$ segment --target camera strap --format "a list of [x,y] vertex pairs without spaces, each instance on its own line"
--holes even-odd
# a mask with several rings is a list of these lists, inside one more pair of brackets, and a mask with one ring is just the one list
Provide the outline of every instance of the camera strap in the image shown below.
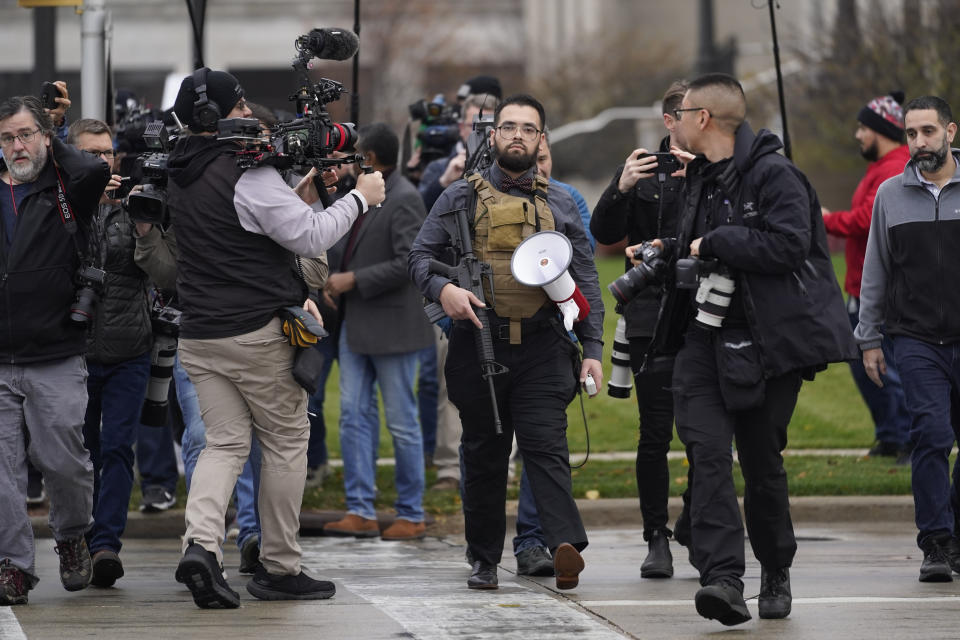
[[57,207],[60,218],[67,232],[71,237],[81,263],[85,261],[85,255],[77,239],[78,223],[67,198],[64,185],[58,168],[54,162],[54,169],[57,175]]

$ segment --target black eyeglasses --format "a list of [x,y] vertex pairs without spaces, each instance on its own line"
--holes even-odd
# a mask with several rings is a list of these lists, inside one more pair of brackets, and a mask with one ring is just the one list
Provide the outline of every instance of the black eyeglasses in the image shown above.
[[92,155],[108,160],[115,158],[116,152],[112,149],[109,150],[86,150],[86,152]]
[[41,129],[37,129],[32,131],[26,131],[16,135],[6,135],[0,136],[0,147],[8,148],[13,146],[15,140],[18,140],[25,145],[33,141],[37,134],[41,133]]
[[708,114],[712,116],[710,111],[702,107],[691,107],[689,108],[678,108],[673,110],[674,116],[677,121],[682,120],[682,112],[706,110]]

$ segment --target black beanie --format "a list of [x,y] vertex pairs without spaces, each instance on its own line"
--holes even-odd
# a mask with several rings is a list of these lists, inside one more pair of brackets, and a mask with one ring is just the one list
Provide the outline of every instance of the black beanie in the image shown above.
[[[206,94],[209,101],[215,103],[220,109],[220,118],[225,118],[237,103],[244,96],[244,92],[238,80],[232,74],[222,71],[208,71],[206,78]],[[184,125],[190,127],[195,133],[202,130],[194,121],[193,117],[194,103],[199,99],[194,87],[193,73],[182,81],[173,109],[177,116]]]
[[905,97],[903,91],[894,91],[887,95],[875,98],[862,108],[858,115],[857,120],[864,125],[876,132],[894,141],[902,142],[904,131],[904,117],[901,105]]
[[498,101],[502,98],[502,89],[499,81],[496,77],[481,75],[472,78],[466,81],[460,88],[457,95],[459,99],[463,99],[470,95],[492,95],[496,97]]

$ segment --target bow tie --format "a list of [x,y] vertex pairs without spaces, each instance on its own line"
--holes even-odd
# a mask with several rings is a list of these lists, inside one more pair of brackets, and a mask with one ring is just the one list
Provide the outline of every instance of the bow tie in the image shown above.
[[533,177],[520,177],[515,179],[506,175],[502,178],[500,190],[505,193],[509,191],[511,188],[518,189],[527,193],[533,193]]

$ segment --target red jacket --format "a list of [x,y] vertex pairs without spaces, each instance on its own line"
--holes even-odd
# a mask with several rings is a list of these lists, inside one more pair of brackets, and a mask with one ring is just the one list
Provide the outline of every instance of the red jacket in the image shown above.
[[853,195],[850,210],[832,212],[824,216],[824,225],[829,234],[847,238],[845,249],[846,275],[844,288],[851,295],[859,298],[863,266],[874,201],[878,188],[885,180],[901,174],[910,157],[907,145],[902,145],[868,166],[866,173],[858,185]]

